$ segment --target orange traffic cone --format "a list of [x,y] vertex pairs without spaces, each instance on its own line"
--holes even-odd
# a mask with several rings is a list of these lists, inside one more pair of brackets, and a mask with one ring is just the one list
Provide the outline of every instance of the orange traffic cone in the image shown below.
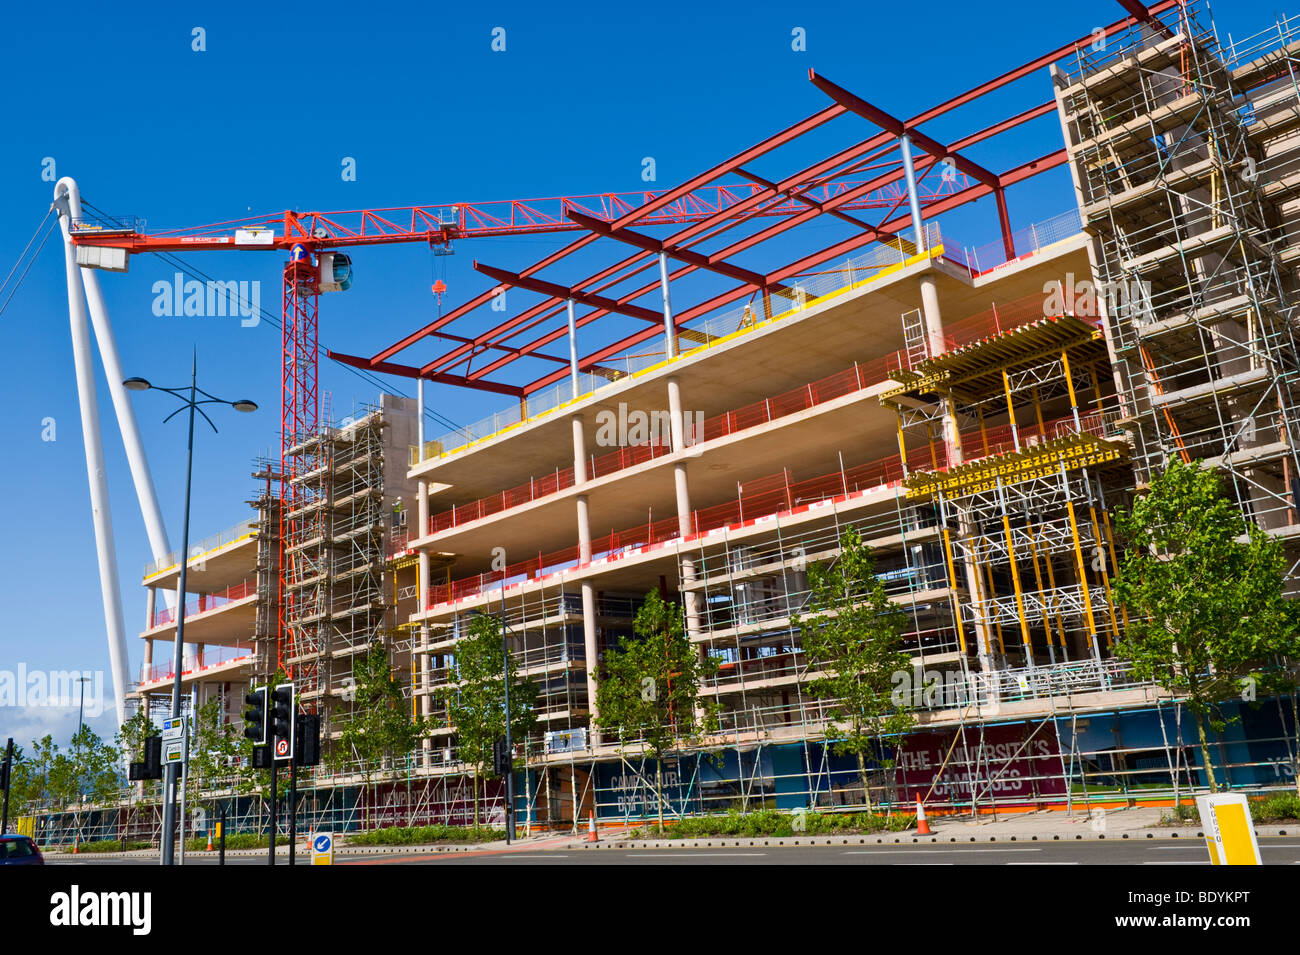
[[586,841],[589,843],[595,843],[599,842],[598,834],[593,811],[589,817],[589,827]]
[[210,852],[214,850],[212,838],[212,830],[208,828],[207,833],[207,840],[206,851]]
[[933,833],[928,824],[923,804],[919,793],[916,798],[917,808],[916,816],[917,820],[917,834],[923,836]]

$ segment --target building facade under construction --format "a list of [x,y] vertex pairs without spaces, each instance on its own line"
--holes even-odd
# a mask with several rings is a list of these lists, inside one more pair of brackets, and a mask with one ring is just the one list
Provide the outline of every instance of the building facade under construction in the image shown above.
[[[538,687],[537,731],[517,744],[516,820],[537,827],[642,817],[656,802],[643,749],[602,733],[596,704],[601,655],[625,639],[648,592],[676,602],[689,640],[718,665],[703,689],[720,717],[709,737],[672,755],[666,776],[671,812],[862,805],[865,795],[851,758],[836,754],[831,704],[814,696],[798,623],[809,611],[809,564],[834,562],[848,527],[874,550],[877,573],[905,617],[917,730],[896,744],[897,765],[873,773],[870,796],[972,811],[1175,797],[1204,780],[1192,720],[1181,700],[1136,677],[1114,650],[1128,622],[1111,591],[1120,549],[1114,515],[1173,459],[1215,467],[1242,514],[1287,545],[1287,588],[1300,584],[1295,330],[1300,232],[1300,21],[1283,20],[1244,42],[1219,37],[1203,3],[1160,2],[904,122],[815,73],[823,109],[682,185],[740,177],[761,187],[736,208],[668,235],[650,234],[638,221],[674,200],[674,189],[610,224],[573,215],[582,237],[519,273],[478,265],[494,288],[369,359],[342,358],[419,380],[419,405],[385,404],[345,424],[300,437],[291,474],[266,461],[255,518],[190,568],[200,606],[185,631],[197,648],[188,680],[225,693],[284,669],[337,736],[353,657],[382,642],[429,737],[367,794],[345,759],[315,773],[309,813],[354,825],[365,802],[372,823],[465,822],[472,796],[442,700],[457,680],[456,647],[478,615],[501,619],[520,675]],[[1247,790],[1292,782],[1297,729],[1291,700],[1241,707],[1215,745],[1216,776]],[[510,409],[442,436],[426,435],[425,384],[456,369],[514,395]],[[921,126],[1015,83],[1035,105],[943,145]],[[1040,119],[1060,132],[1050,151],[997,173],[970,158],[980,145]],[[848,232],[831,247],[810,247],[758,271],[750,254],[800,222],[827,219]],[[842,211],[855,193],[817,193],[823,182],[865,176],[860,195],[892,185],[895,207],[877,224]],[[995,243],[971,247],[950,233],[943,214],[982,199]],[[811,164],[792,165],[781,149],[822,127],[843,129],[846,146]],[[487,334],[447,331],[503,293],[512,305]],[[1058,205],[1015,205],[1018,186],[1055,169]],[[529,358],[550,342],[568,342],[570,362],[528,380]],[[612,263],[596,272],[565,266],[569,254],[587,248],[608,251]],[[805,204],[795,217],[764,220],[764,202]],[[146,574],[150,594],[173,584],[174,566]],[[402,365],[394,357],[433,344],[445,349]],[[152,616],[147,640],[168,639],[167,621]],[[153,670],[141,692],[157,692],[171,672]],[[1012,230],[1008,203],[1029,226]]]

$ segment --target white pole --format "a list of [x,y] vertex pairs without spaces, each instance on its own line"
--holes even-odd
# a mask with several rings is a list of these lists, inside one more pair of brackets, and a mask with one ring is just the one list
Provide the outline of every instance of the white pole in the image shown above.
[[[132,404],[123,385],[124,376],[105,300],[94,269],[80,268],[81,277],[85,290],[90,316],[107,381],[154,560],[161,561],[171,550],[152,477]],[[67,194],[70,216],[75,219],[82,215],[81,201],[76,181],[65,176],[55,186],[55,197]],[[168,607],[174,609],[177,597],[167,590],[164,595]]]
[[[116,713],[119,727],[125,721],[125,696],[130,684],[124,622],[115,554],[111,514],[99,421],[86,306],[78,279],[75,249],[70,239],[70,221],[65,206],[60,211],[60,225],[64,240],[66,279],[72,344],[100,580],[111,669],[114,683]],[[56,186],[56,201],[59,197],[60,181]]]

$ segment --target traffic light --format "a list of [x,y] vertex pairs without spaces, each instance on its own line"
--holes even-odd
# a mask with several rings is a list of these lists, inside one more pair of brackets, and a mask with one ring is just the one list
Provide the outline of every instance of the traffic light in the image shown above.
[[245,723],[244,736],[253,742],[254,746],[261,746],[268,743],[268,715],[267,698],[268,688],[264,686],[251,688],[245,699],[248,706],[243,713],[243,718]]
[[163,779],[164,769],[162,762],[162,737],[158,735],[145,738],[144,755],[140,778],[146,780],[154,780]]
[[297,716],[296,736],[295,763],[300,766],[312,766],[320,764],[320,716],[316,714],[301,714]]
[[254,746],[252,753],[251,766],[254,769],[266,770],[273,768],[273,762],[271,756],[271,747],[268,745]]
[[286,683],[274,688],[271,695],[271,730],[274,760],[279,761],[293,760],[295,736],[295,692],[293,683]]
[[512,767],[512,762],[505,738],[500,738],[493,742],[493,775],[500,777],[508,776]]

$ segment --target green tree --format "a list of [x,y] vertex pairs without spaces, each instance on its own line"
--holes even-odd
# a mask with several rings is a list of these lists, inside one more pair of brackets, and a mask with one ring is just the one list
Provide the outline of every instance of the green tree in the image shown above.
[[15,744],[11,772],[9,803],[10,819],[29,814],[33,807],[35,789],[31,772],[31,762],[25,757],[24,748]]
[[1285,561],[1282,542],[1258,529],[1223,493],[1219,472],[1201,466],[1174,461],[1116,521],[1123,547],[1112,591],[1115,603],[1128,615],[1127,631],[1115,647],[1118,655],[1131,663],[1135,676],[1154,682],[1186,702],[1193,715],[1209,789],[1217,789],[1206,729],[1220,732],[1228,722],[1220,704],[1234,697],[1253,701],[1258,694],[1289,692],[1295,688],[1294,661],[1300,654],[1300,620],[1296,603],[1282,596]]
[[457,756],[474,769],[471,784],[473,788],[474,824],[479,825],[479,781],[491,763],[492,743],[506,735],[505,688],[509,680],[511,741],[523,741],[536,725],[537,686],[519,679],[514,654],[503,655],[501,622],[496,616],[480,615],[472,619],[467,632],[455,644],[455,680],[439,690],[439,699],[446,707],[448,723],[455,729]]
[[664,755],[680,744],[694,744],[716,726],[716,705],[701,698],[700,685],[715,675],[718,663],[710,656],[703,657],[683,631],[682,613],[677,603],[664,601],[657,591],[649,592],[634,619],[632,638],[626,637],[603,654],[603,673],[597,672],[597,726],[616,735],[621,746],[642,745],[655,764],[655,786],[659,828],[664,828],[664,803],[662,768]]
[[855,756],[867,808],[871,808],[867,763],[872,760],[887,769],[894,765],[881,743],[883,737],[905,735],[916,722],[913,713],[893,700],[896,673],[910,671],[911,657],[901,646],[907,617],[889,597],[882,580],[876,575],[873,553],[851,526],[840,535],[840,555],[830,562],[809,565],[809,616],[794,619],[806,658],[807,672],[818,674],[808,683],[812,696],[827,703],[828,737],[837,728],[834,753]]
[[354,682],[352,708],[344,723],[338,745],[332,750],[331,759],[337,767],[354,758],[359,763],[366,785],[375,792],[379,776],[386,767],[395,770],[399,761],[407,758],[428,732],[426,721],[413,713],[390,661],[388,647],[377,642],[368,653],[354,659],[352,673]]
[[222,701],[215,697],[198,707],[194,715],[193,730],[188,769],[187,798],[204,806],[211,815],[216,812],[217,793],[225,788],[239,789],[243,780],[239,771],[246,750],[251,761],[251,742],[242,737],[242,726],[237,728],[234,720],[226,720]]
[[142,762],[145,755],[145,742],[148,737],[159,734],[159,728],[141,707],[121,725],[116,734],[116,741],[121,754],[122,762]]
[[32,742],[32,756],[24,760],[26,784],[25,791],[28,808],[33,810],[38,809],[53,808],[58,801],[53,778],[56,762],[62,758],[60,748],[48,733],[41,740]]

